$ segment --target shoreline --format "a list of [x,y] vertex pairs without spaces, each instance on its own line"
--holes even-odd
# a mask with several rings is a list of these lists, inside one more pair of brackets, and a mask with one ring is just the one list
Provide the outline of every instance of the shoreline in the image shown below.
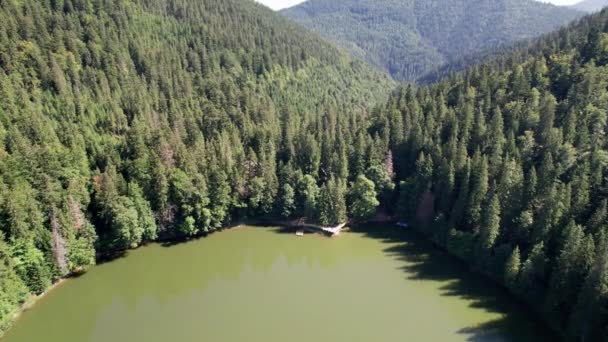
[[[528,310],[544,325],[546,329],[561,338],[561,331],[555,329],[550,326],[534,307],[523,301],[509,291],[504,285],[497,281],[487,274],[473,269],[466,261],[451,253],[443,246],[439,244],[419,230],[415,226],[407,232],[412,233],[423,241],[427,242],[432,248],[459,263],[468,272],[490,282],[519,306]],[[65,284],[71,279],[82,275],[77,273],[60,278],[41,294],[37,295],[30,294],[22,305],[21,305],[11,313],[5,330],[0,332],[0,342],[2,342],[7,334],[14,326],[17,321],[28,311],[36,305],[38,305],[53,291]],[[217,232],[232,230],[241,230],[250,227],[254,228],[261,226],[260,222],[253,223],[241,222],[240,223],[225,227],[219,230],[190,239],[188,239],[182,242],[187,242],[200,239]],[[367,223],[354,224],[353,228],[347,230],[356,233],[365,233],[370,225],[378,224],[384,229],[399,231],[391,223],[385,222],[365,222]],[[303,226],[291,224],[287,222],[275,222],[267,226],[282,227],[293,229]],[[135,248],[127,250],[136,250],[146,246],[147,244],[162,243],[172,239],[158,239],[158,240],[150,241]],[[104,262],[100,262],[95,265],[96,266]]]
[[[41,301],[53,291],[71,279],[80,275],[72,273],[60,278],[47,289],[39,295],[29,294],[25,301],[17,308],[13,312],[9,314],[10,318],[6,322],[6,327],[3,331],[0,327],[0,342],[6,334],[14,325],[17,320],[30,309]],[[218,230],[194,237],[193,239],[203,238],[213,233],[224,230],[229,230],[242,228],[247,226],[249,223],[241,222],[234,225],[224,227]],[[147,241],[135,248],[125,250],[120,252],[126,252],[130,250],[136,250],[145,246],[150,243],[161,243],[169,241],[175,241],[175,239],[167,239],[159,238],[152,241]],[[108,258],[107,260],[101,255],[96,261],[95,266],[114,260],[114,258]],[[189,241],[190,239],[184,241]]]
[[10,318],[7,322],[7,326],[5,330],[0,332],[0,342],[4,336],[13,326],[18,319],[30,309],[37,304],[43,299],[50,293],[70,279],[73,275],[69,275],[61,278],[54,283],[47,289],[39,295],[30,294],[21,306],[15,310],[10,314]]

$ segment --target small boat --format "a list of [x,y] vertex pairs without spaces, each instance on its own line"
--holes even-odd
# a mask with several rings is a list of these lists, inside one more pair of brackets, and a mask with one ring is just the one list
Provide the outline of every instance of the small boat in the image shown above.
[[298,230],[296,233],[297,236],[304,236],[304,231],[302,230]]

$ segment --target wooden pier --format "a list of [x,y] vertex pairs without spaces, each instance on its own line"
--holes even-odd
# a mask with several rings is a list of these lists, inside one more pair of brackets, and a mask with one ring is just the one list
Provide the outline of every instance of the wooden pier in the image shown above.
[[340,235],[340,234],[345,228],[347,224],[348,223],[342,223],[342,224],[332,227],[328,227],[310,224],[302,224],[297,227],[299,227],[306,230],[317,233],[322,233],[331,237],[334,237]]
[[284,222],[273,222],[275,224],[289,228],[296,229],[296,235],[302,236],[304,231],[315,233],[319,233],[330,237],[334,237],[339,235],[343,230],[347,229],[347,223],[343,223],[336,226],[323,226],[312,224],[305,223],[303,220],[296,220],[298,221]]

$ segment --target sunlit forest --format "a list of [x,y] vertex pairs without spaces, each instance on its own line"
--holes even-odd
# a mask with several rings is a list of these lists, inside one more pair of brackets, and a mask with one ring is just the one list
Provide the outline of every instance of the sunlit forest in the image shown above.
[[486,275],[540,315],[564,340],[603,341],[608,335],[608,142],[605,136],[608,117],[608,11],[585,17],[555,32],[510,49],[427,86],[398,85],[391,77],[251,0],[0,0],[0,314],[0,332],[9,326],[16,311],[32,296],[43,293],[61,278],[84,272],[96,263],[152,241],[191,239],[244,222],[308,222],[327,226],[348,222],[354,225],[382,217],[405,222],[478,272]]

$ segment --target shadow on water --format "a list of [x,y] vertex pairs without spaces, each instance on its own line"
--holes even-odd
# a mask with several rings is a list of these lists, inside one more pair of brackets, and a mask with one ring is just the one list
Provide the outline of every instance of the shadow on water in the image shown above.
[[403,230],[384,225],[368,226],[352,228],[352,231],[363,234],[367,237],[380,240],[384,243],[392,245],[384,250],[388,255],[405,263],[400,269],[407,275],[407,279],[437,281],[445,283],[440,289],[442,296],[452,296],[467,300],[472,307],[501,315],[502,317],[476,326],[462,328],[458,333],[469,335],[468,341],[484,342],[497,341],[554,341],[558,339],[541,320],[513,298],[502,288],[485,277],[470,271],[467,265],[438,248],[416,232]]
[[201,240],[206,238],[214,234],[223,232],[224,231],[235,230],[244,227],[253,228],[266,229],[270,226],[275,227],[274,232],[282,234],[295,234],[297,229],[293,227],[289,227],[278,225],[274,225],[270,223],[252,221],[254,222],[241,222],[212,231],[202,233],[192,237],[177,238],[168,236],[155,241],[163,247],[169,248],[175,246],[186,244],[190,242]]
[[[501,287],[488,278],[470,271],[466,264],[438,248],[429,241],[416,232],[386,225],[364,225],[350,228],[352,232],[358,233],[368,238],[379,240],[387,246],[383,252],[403,264],[398,268],[405,274],[407,279],[421,281],[436,281],[441,283],[440,295],[467,300],[471,307],[490,313],[497,314],[498,318],[475,326],[465,327],[456,332],[466,336],[468,341],[482,342],[505,341],[557,341],[558,339],[540,319],[512,297]],[[272,225],[274,233],[283,234],[294,234],[297,229],[292,227],[283,227],[276,225]],[[160,244],[167,248],[187,241],[165,241]],[[266,230],[268,225],[253,223],[249,226],[259,226]],[[235,226],[227,229],[238,229],[239,225]]]
[[112,262],[113,261],[124,258],[128,255],[129,251],[127,250],[119,250],[115,251],[111,251],[104,254],[100,255],[97,256],[96,265],[100,265]]
[[188,238],[169,238],[161,240],[159,242],[162,247],[164,247],[168,248],[180,245],[186,244],[190,242],[197,241],[205,238],[210,235],[208,234],[210,233],[207,233],[203,234]]
[[[273,232],[280,234],[294,235],[298,229],[294,227],[290,227],[279,225],[275,225],[277,226],[273,226]],[[258,225],[260,226],[253,226],[263,229],[267,229],[268,226]]]
[[162,237],[158,239],[154,242],[160,244],[160,246],[168,248],[185,244],[196,241],[202,240],[212,235],[220,232],[239,228],[241,225],[237,225],[221,228],[213,231],[205,232],[200,233],[194,236],[188,237],[182,237],[168,236]]

